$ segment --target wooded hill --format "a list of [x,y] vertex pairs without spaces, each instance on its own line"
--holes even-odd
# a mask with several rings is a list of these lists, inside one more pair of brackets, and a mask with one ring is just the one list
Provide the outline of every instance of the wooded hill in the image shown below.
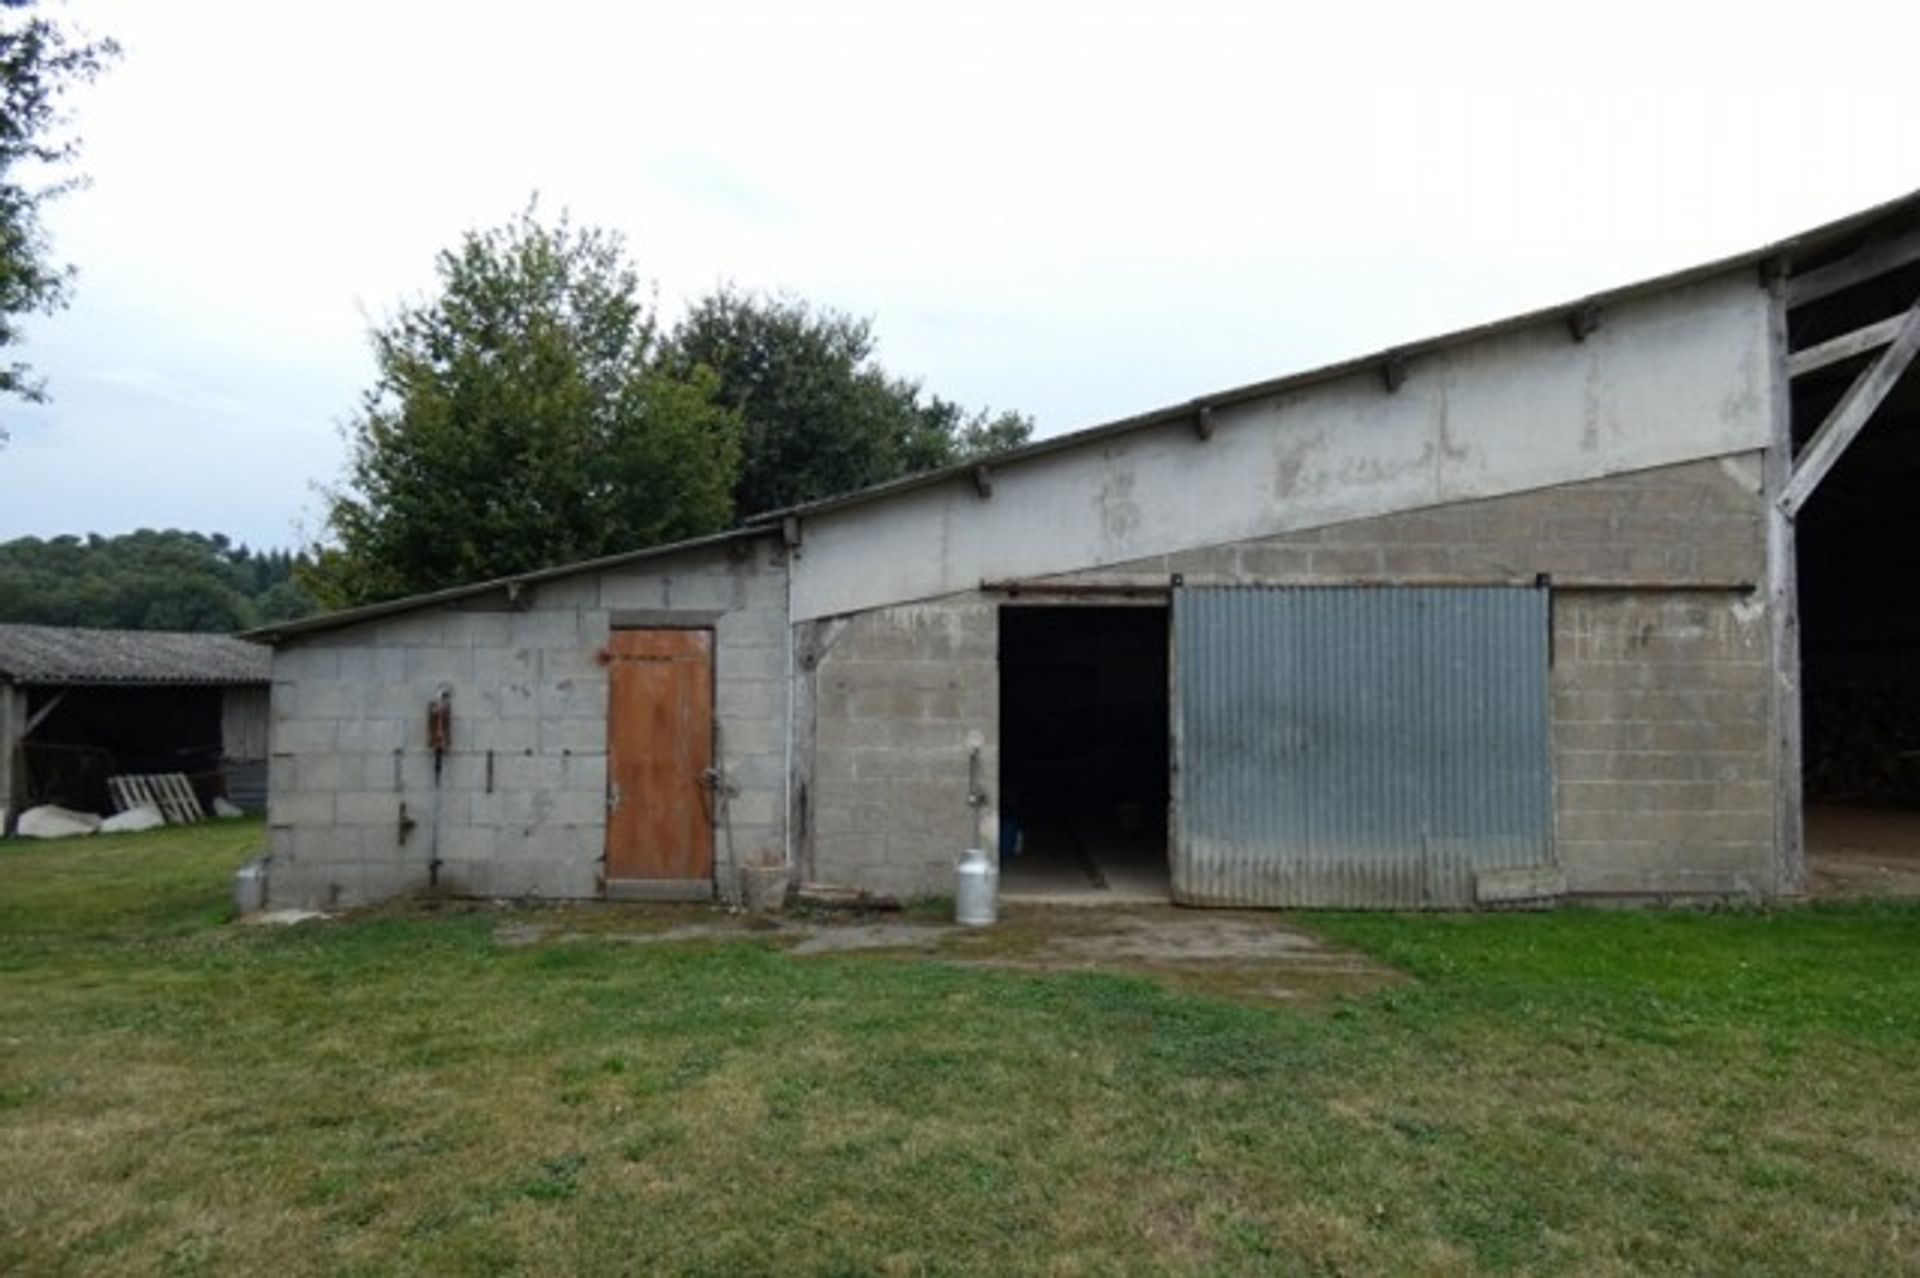
[[0,622],[177,631],[231,632],[312,613],[315,604],[293,576],[301,557],[284,550],[254,551],[220,534],[145,529],[121,536],[26,537],[0,543]]

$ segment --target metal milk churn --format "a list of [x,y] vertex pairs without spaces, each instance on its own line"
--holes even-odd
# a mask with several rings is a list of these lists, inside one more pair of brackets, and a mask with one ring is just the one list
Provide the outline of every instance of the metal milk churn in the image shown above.
[[984,849],[968,848],[958,862],[955,898],[956,921],[963,926],[985,926],[993,924],[997,917],[997,865]]

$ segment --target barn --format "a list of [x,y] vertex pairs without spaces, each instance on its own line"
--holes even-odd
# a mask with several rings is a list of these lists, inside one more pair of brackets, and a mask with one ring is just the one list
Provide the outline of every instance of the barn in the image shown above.
[[183,774],[204,806],[218,795],[256,813],[266,806],[270,653],[262,646],[225,635],[0,624],[0,807],[5,834],[25,808],[43,802],[106,815],[114,811],[106,779],[116,775]]
[[1920,441],[1920,196],[1746,254],[1564,305],[1044,440],[997,458],[758,517],[724,535],[284,624],[256,634],[274,646],[269,896],[277,905],[344,905],[422,888],[487,897],[711,899],[746,861],[785,863],[798,881],[909,897],[951,890],[953,858],[969,845],[996,851],[1008,890],[1228,906],[1457,908],[1559,899],[1772,898],[1801,888],[1810,800],[1916,806],[1916,554],[1910,502]]

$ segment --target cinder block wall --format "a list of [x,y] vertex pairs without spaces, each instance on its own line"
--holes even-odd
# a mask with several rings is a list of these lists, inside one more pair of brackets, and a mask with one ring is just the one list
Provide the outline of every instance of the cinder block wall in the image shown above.
[[[1572,892],[1753,895],[1778,890],[1770,719],[1771,639],[1764,598],[1719,588],[1766,578],[1760,455],[1755,453],[1208,548],[1047,579],[1084,585],[1162,583],[1178,572],[1191,584],[1443,583],[1525,581],[1545,572],[1566,583],[1695,583],[1700,591],[1560,592],[1555,596],[1551,701],[1557,849]],[[971,594],[824,623],[839,630],[818,668],[815,770],[816,876],[908,893],[949,890],[952,858],[969,834],[964,764],[967,733],[985,738],[989,794],[997,788],[996,600]]]
[[[1771,721],[1771,634],[1765,605],[1766,545],[1760,454],[1753,452],[1506,497],[1356,522],[1234,547],[1167,557],[1164,568],[1196,582],[1224,580],[1309,584],[1359,580],[1410,584],[1530,578],[1545,572],[1562,583],[1699,584],[1701,592],[1557,592],[1554,599],[1551,698],[1557,853],[1572,893],[1755,895],[1778,891]],[[1751,596],[1718,589],[1742,581],[1759,587]]]
[[[741,855],[785,839],[786,569],[783,552],[763,539],[539,583],[515,609],[503,593],[292,641],[275,651],[270,776],[270,903],[277,907],[350,905],[386,897],[426,885],[437,802],[442,888],[455,895],[584,898],[601,895],[606,813],[608,678],[599,656],[617,620],[658,617],[657,624],[715,614],[716,710],[721,766],[739,789],[729,808],[733,845]],[[444,686],[453,692],[453,748],[445,761],[437,799],[426,735],[426,707]],[[401,805],[416,827],[400,839]],[[723,835],[717,835],[717,864],[728,855]]]
[[998,710],[997,617],[994,602],[972,593],[930,604],[895,607],[798,628],[797,638],[811,653],[814,710],[810,814],[811,879],[910,897],[952,891],[954,863],[963,849],[995,834],[995,814],[968,804],[970,748],[980,745],[979,780],[990,797],[998,780]]

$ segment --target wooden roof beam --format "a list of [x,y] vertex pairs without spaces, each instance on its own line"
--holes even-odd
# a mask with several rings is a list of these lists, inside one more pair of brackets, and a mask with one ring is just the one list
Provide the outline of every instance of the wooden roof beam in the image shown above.
[[1791,276],[1786,282],[1788,307],[1797,307],[1842,291],[1920,260],[1920,228],[1886,240],[1865,246],[1844,258],[1801,274]]
[[1789,354],[1787,364],[1790,377],[1797,377],[1892,343],[1905,319],[1898,315]]
[[1790,517],[1796,516],[1848,447],[1857,437],[1920,350],[1920,302],[1916,302],[1901,318],[1899,328],[1884,354],[1860,373],[1796,459],[1791,477],[1781,495],[1780,506]]

